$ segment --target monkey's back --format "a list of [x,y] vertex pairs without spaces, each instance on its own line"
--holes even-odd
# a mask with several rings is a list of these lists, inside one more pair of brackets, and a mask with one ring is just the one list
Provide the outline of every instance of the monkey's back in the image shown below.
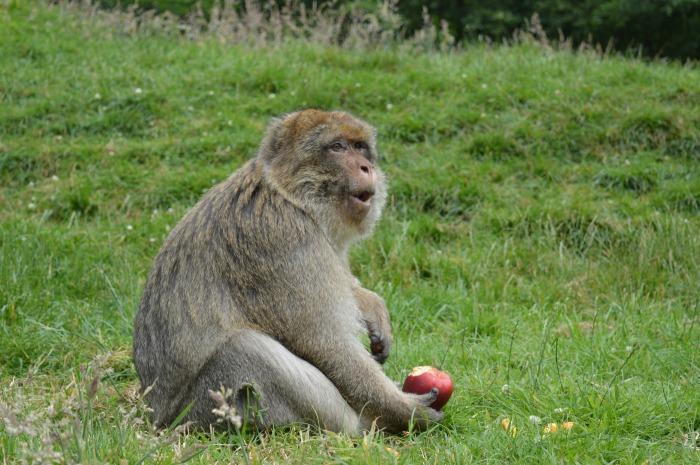
[[189,386],[212,354],[236,329],[249,328],[258,329],[279,340],[285,340],[285,335],[297,322],[286,312],[275,311],[289,302],[297,302],[301,308],[309,297],[303,283],[290,283],[297,269],[316,266],[314,262],[332,260],[330,246],[319,240],[318,226],[301,210],[292,205],[266,183],[260,165],[254,160],[242,167],[227,180],[212,189],[185,216],[173,230],[157,255],[147,281],[135,321],[134,334],[134,361],[144,390],[152,385],[148,400],[154,410],[156,424],[163,424],[187,404]]

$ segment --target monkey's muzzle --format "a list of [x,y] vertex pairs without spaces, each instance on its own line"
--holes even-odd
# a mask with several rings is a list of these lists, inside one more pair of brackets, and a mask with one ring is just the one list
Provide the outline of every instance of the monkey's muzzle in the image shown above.
[[348,201],[348,208],[352,217],[361,220],[367,215],[371,208],[371,199],[374,195],[374,190],[365,189],[365,190],[356,191],[350,193]]

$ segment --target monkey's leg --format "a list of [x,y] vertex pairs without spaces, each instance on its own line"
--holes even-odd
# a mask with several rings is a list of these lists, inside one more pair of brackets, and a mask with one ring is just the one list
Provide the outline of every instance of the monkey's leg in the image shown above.
[[[229,399],[229,404],[236,406],[242,416],[250,421],[252,416],[257,427],[263,428],[301,422],[315,424],[327,430],[357,434],[361,428],[359,415],[346,402],[331,381],[316,368],[293,354],[277,341],[255,330],[239,330],[214,354],[200,372],[191,392],[194,403],[187,419],[204,426],[215,423],[218,419],[211,411],[216,407],[207,390],[217,391],[222,385],[233,390],[235,399]],[[250,385],[255,392],[258,413],[253,414],[246,405],[250,400]]]

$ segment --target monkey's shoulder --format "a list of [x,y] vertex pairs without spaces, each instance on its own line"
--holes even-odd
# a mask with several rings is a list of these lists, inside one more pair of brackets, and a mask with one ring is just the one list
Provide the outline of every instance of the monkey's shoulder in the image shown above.
[[260,162],[254,159],[242,166],[225,181],[213,188],[194,209],[192,218],[186,220],[197,230],[206,231],[213,236],[209,239],[217,242],[221,240],[227,244],[230,253],[241,254],[252,253],[266,255],[276,253],[282,250],[289,250],[319,240],[318,226],[304,211],[284,197],[266,178]]
[[222,187],[222,197],[224,208],[228,213],[228,226],[260,234],[286,239],[315,234],[317,227],[306,212],[290,201],[265,179],[263,171],[258,162],[255,160],[250,162],[233,175]]

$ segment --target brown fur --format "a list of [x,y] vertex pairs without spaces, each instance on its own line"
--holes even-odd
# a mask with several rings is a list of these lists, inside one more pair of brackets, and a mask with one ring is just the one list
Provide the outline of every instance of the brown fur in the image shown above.
[[[384,176],[378,168],[373,127],[345,113],[306,110],[273,121],[257,155],[225,181],[211,190],[182,220],[168,237],[153,265],[135,322],[134,359],[143,387],[153,386],[148,396],[156,424],[166,425],[190,405],[187,419],[206,427],[216,421],[207,391],[223,385],[234,390],[235,403],[249,417],[244,400],[252,388],[263,412],[253,420],[260,427],[310,421],[330,430],[356,433],[374,421],[391,432],[405,430],[411,420],[420,428],[442,415],[428,407],[436,393],[420,396],[403,393],[383,373],[379,364],[387,358],[391,343],[391,326],[385,304],[379,296],[361,287],[348,268],[347,247],[370,232],[379,217],[386,195]],[[373,355],[367,352],[356,337],[362,330],[369,333]],[[370,200],[357,199],[374,193]]]

